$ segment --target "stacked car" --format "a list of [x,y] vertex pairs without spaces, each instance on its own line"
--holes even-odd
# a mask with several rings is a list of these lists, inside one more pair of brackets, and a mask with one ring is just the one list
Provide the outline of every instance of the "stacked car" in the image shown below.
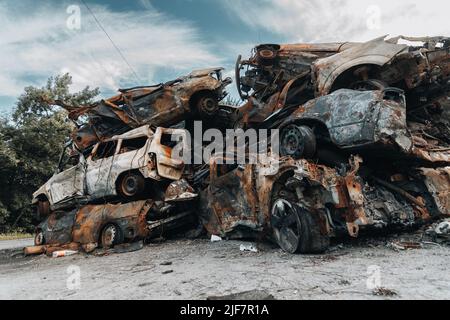
[[[115,245],[124,241],[151,237],[165,230],[194,227],[199,220],[207,233],[225,238],[269,238],[287,252],[315,253],[327,250],[331,238],[345,235],[355,237],[366,230],[411,227],[450,214],[450,55],[450,38],[440,37],[387,39],[383,37],[364,43],[259,45],[248,60],[237,59],[236,80],[239,93],[245,102],[240,108],[222,104],[230,79],[223,79],[220,68],[201,70],[165,84],[122,90],[118,96],[81,108],[66,106],[70,119],[78,125],[64,151],[57,173],[34,194],[33,202],[44,220],[38,228],[35,245],[52,245],[74,242],[86,248]],[[269,152],[256,163],[233,164],[234,153],[219,152],[208,164],[194,165],[173,157],[174,141],[186,143],[196,120],[220,131],[233,128],[279,130],[279,154],[269,145]]]

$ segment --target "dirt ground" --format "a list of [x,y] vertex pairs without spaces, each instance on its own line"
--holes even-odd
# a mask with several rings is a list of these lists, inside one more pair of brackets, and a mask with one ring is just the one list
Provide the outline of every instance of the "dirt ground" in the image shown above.
[[[450,299],[450,274],[448,270],[450,259],[450,247],[427,244],[423,248],[403,251],[394,249],[388,245],[393,239],[362,240],[344,244],[336,244],[328,253],[321,255],[289,255],[269,243],[257,244],[258,252],[240,252],[240,244],[249,244],[241,241],[226,241],[211,243],[208,239],[196,240],[176,240],[146,245],[141,251],[101,256],[80,254],[62,258],[50,258],[43,256],[24,258],[15,250],[2,250],[0,256],[0,299],[206,299],[212,296],[220,296],[255,290],[260,290],[278,299]],[[384,289],[378,291],[382,295],[374,295],[373,283]],[[373,282],[375,278],[381,282]]]

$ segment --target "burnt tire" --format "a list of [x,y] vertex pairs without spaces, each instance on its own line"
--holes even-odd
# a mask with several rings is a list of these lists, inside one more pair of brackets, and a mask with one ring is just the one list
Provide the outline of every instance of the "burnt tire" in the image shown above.
[[141,174],[137,173],[128,173],[122,177],[119,181],[118,186],[118,194],[122,196],[123,198],[128,199],[132,199],[142,194],[145,190],[145,178]]
[[295,159],[309,159],[315,156],[317,147],[317,143],[315,135],[313,131],[310,127],[306,126],[300,126],[293,124],[288,126],[281,131],[280,148],[281,156],[289,156]]
[[196,108],[198,113],[202,116],[212,117],[213,116],[219,111],[219,104],[216,96],[212,93],[207,93],[201,96],[200,96],[196,102]]
[[124,235],[120,227],[115,224],[110,223],[110,224],[105,225],[101,232],[100,236],[100,240],[99,240],[101,247],[106,248],[110,248],[116,245],[122,244],[124,241]]
[[48,200],[39,200],[37,204],[36,211],[36,217],[38,221],[42,221],[45,218],[50,215],[50,204]]
[[273,204],[271,215],[271,221],[274,238],[280,248],[289,253],[316,254],[325,252],[329,246],[329,235],[323,235],[320,229],[320,218],[317,213],[314,214],[302,208],[298,205],[283,199],[279,199]]
[[45,241],[44,234],[42,230],[38,230],[35,235],[34,240],[34,245],[36,246],[40,246],[45,245]]
[[368,80],[358,81],[354,83],[351,84],[349,88],[353,90],[362,91],[368,91],[383,90],[387,88],[388,87],[387,83],[384,82],[380,80],[374,79],[370,79]]

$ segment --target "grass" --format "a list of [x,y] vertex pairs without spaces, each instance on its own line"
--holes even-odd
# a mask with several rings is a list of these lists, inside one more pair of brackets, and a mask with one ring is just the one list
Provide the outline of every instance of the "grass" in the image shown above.
[[0,234],[0,241],[9,240],[17,240],[21,239],[32,238],[33,236],[32,234],[19,232],[10,232],[12,233]]

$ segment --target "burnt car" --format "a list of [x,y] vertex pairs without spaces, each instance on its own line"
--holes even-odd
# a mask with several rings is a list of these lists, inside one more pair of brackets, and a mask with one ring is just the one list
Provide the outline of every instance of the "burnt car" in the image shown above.
[[302,105],[285,106],[277,110],[258,123],[253,122],[252,127],[263,128],[280,128],[280,151],[282,156],[291,156],[297,159],[305,158],[312,159],[317,157],[328,158],[331,152],[344,154],[343,162],[354,152],[372,157],[389,159],[396,158],[410,159],[423,165],[431,165],[442,164],[446,166],[450,164],[449,144],[443,139],[434,138],[426,133],[432,127],[408,121],[406,99],[403,90],[396,88],[386,88],[382,90],[366,91],[340,89],[328,95],[312,99]]
[[[255,48],[249,60],[243,60],[239,57],[236,66],[236,81],[241,97],[248,100],[243,116],[243,123],[260,122],[262,113],[264,118],[284,106],[301,105],[316,97],[327,95],[340,89],[369,90],[382,90],[388,87],[395,87],[405,91],[408,113],[408,118],[419,119],[423,122],[429,120],[430,114],[442,114],[442,108],[439,104],[440,100],[447,97],[450,90],[450,40],[446,37],[428,37],[416,38],[403,36],[390,39],[383,37],[364,43],[299,44],[287,45],[261,45]],[[254,110],[254,116],[246,114],[248,110]],[[408,41],[410,45],[400,43],[400,40]],[[245,68],[245,74],[241,73]]]
[[[450,182],[448,169],[443,171],[431,169],[432,173],[422,171],[412,180],[408,178],[396,180],[402,187],[380,178],[364,178],[359,173],[362,161],[361,157],[351,157],[345,170],[338,170],[305,160],[295,160],[289,156],[279,159],[269,158],[259,164],[237,165],[231,166],[224,163],[222,156],[211,159],[209,184],[200,195],[200,218],[209,234],[231,239],[271,239],[288,253],[320,253],[328,248],[331,238],[344,235],[358,237],[361,231],[389,228],[408,228],[442,215],[450,215],[447,198],[449,190],[442,185],[448,186]],[[412,184],[409,191],[404,190],[406,182]]]
[[[186,131],[181,129],[173,129],[157,128],[155,132],[148,126],[144,126],[96,144],[92,150],[87,156],[72,149],[72,157],[68,157],[67,149],[72,148],[69,143],[63,151],[57,173],[46,183],[34,193],[32,203],[37,206],[38,215],[45,217],[52,211],[72,208],[77,205],[99,201],[112,200],[116,198],[129,201],[139,197],[154,196],[153,191],[156,185],[164,191],[173,182],[181,180],[185,171],[185,163],[180,159],[171,158],[175,140],[186,144]],[[192,193],[189,198],[195,198],[196,194]]]
[[[73,132],[71,137],[76,147],[83,152],[102,140],[110,138],[114,135],[124,133],[132,129],[147,125],[154,127],[170,127],[189,118],[198,119],[214,120],[218,114],[226,114],[230,111],[228,106],[222,106],[218,103],[227,96],[226,87],[232,82],[231,78],[222,79],[222,67],[192,71],[189,75],[165,83],[152,86],[137,87],[128,89],[121,89],[119,95],[87,106],[77,107],[62,105],[69,113],[69,118],[77,124],[77,129]],[[81,119],[85,121],[87,117],[87,123],[77,123]]]
[[35,243],[36,249],[45,251],[69,245],[73,249],[82,249],[86,252],[91,252],[98,247],[109,248],[123,243],[141,240],[146,240],[168,234],[170,232],[195,225],[196,219],[192,211],[187,208],[168,209],[169,205],[165,203],[164,205],[153,200],[142,200],[126,203],[91,204],[69,210],[53,212],[36,227]]

